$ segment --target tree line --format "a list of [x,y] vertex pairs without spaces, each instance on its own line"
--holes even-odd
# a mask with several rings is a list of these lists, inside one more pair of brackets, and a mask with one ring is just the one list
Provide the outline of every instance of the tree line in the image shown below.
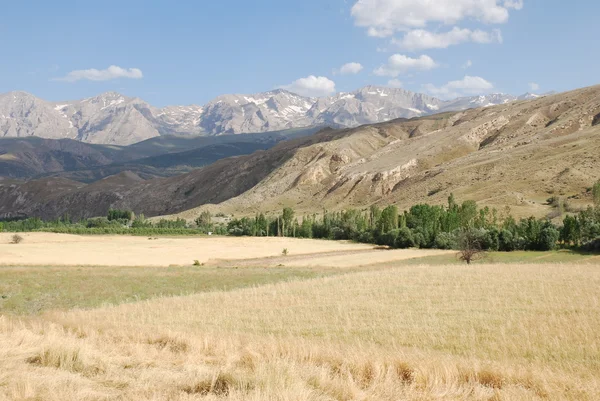
[[0,231],[16,232],[35,231],[48,231],[62,233],[85,234],[183,235],[206,234],[241,236],[280,236],[302,238],[345,240],[382,245],[394,248],[420,248],[459,249],[466,238],[480,246],[482,250],[499,251],[531,250],[540,251],[552,250],[561,247],[600,252],[600,181],[591,188],[594,205],[573,214],[567,214],[559,225],[548,219],[537,219],[532,217],[516,220],[507,209],[502,212],[490,207],[479,208],[476,202],[470,200],[459,203],[452,194],[445,205],[418,204],[402,212],[393,204],[384,208],[373,206],[365,210],[352,209],[299,216],[293,208],[285,207],[279,215],[267,215],[259,213],[252,217],[226,219],[224,215],[213,216],[205,210],[192,224],[183,219],[151,221],[141,215],[137,216],[131,211],[109,210],[106,217],[93,218],[76,221],[71,220],[68,215],[56,220],[46,221],[37,218],[0,222]]
[[308,215],[298,218],[293,208],[285,208],[278,216],[267,216],[261,213],[252,218],[246,217],[231,220],[227,226],[228,234],[238,236],[279,236],[303,238],[345,240],[389,246],[393,248],[421,248],[458,249],[466,234],[484,250],[497,251],[513,251],[520,250],[543,251],[553,250],[559,247],[595,251],[600,251],[600,181],[592,187],[594,206],[565,217],[560,226],[547,219],[537,219],[533,217],[516,220],[508,209],[501,213],[490,207],[479,208],[474,201],[457,202],[452,194],[448,199],[447,205],[418,204],[401,213],[393,204],[382,209],[374,205],[363,211],[353,209]]

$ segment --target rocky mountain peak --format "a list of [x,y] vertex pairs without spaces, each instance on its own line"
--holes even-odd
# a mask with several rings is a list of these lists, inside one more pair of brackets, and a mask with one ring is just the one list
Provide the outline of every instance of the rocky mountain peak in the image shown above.
[[127,145],[155,136],[167,134],[216,135],[261,132],[313,126],[349,127],[401,118],[419,117],[437,112],[452,111],[503,104],[520,99],[530,99],[537,95],[527,94],[519,98],[504,94],[494,94],[461,98],[448,101],[400,88],[392,88],[370,85],[351,92],[342,92],[328,97],[318,98],[305,97],[283,89],[276,89],[255,94],[233,94],[219,96],[203,106],[196,105],[155,108],[141,99],[128,97],[113,91],[81,100],[57,102],[47,102],[25,92],[11,92],[0,96],[0,136],[24,136],[35,135],[50,138],[70,138],[88,142]]

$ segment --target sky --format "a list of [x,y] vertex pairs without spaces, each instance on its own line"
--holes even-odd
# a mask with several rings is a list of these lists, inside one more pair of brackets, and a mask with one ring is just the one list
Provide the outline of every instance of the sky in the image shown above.
[[593,0],[369,0],[224,0],[178,1],[134,0],[74,1],[19,0],[3,2],[0,12],[0,93],[21,90],[51,101],[78,99],[112,91],[141,98],[156,106],[205,103],[222,94],[237,93],[250,94],[282,88],[307,96],[325,96],[341,91],[348,92],[367,85],[398,87],[443,98],[500,92],[517,95],[527,92],[564,91],[598,83],[600,56],[598,50],[600,2]]

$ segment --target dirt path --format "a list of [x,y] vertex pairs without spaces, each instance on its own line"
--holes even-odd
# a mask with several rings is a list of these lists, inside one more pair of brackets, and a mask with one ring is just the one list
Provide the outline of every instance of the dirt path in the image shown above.
[[453,251],[427,250],[414,249],[398,250],[375,249],[372,246],[371,249],[361,250],[344,250],[311,254],[279,256],[241,260],[209,260],[206,264],[210,266],[245,267],[324,267],[346,268],[375,265],[381,265],[387,263],[404,260],[448,253]]

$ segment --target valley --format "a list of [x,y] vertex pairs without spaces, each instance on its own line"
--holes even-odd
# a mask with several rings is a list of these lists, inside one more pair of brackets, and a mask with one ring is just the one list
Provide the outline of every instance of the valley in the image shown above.
[[520,0],[152,1],[14,1],[1,5],[0,33],[3,59],[0,65],[0,401],[599,401],[600,395],[600,87],[597,77],[600,3]]
[[[402,119],[354,128],[290,131],[298,134],[283,142],[281,137],[240,147],[235,138],[247,138],[250,142],[259,137],[239,135],[215,137],[224,138],[222,156],[237,155],[218,159],[218,147],[152,157],[142,162],[129,162],[90,171],[83,170],[52,175],[22,183],[9,181],[0,184],[0,214],[52,218],[56,218],[68,213],[77,219],[105,215],[109,208],[127,209],[147,216],[174,215],[193,221],[205,206],[215,212],[253,214],[258,211],[274,213],[288,204],[309,213],[322,210],[395,204],[403,209],[423,200],[443,204],[450,194],[501,210],[508,206],[516,216],[545,216],[553,210],[545,201],[553,196],[568,198],[573,208],[584,207],[591,202],[590,185],[600,178],[598,128],[596,116],[600,114],[600,87],[590,87],[566,93],[482,108],[409,119]],[[138,149],[155,149],[152,140],[133,146],[133,153]],[[207,164],[184,174],[180,165]],[[202,137],[192,140],[216,144]],[[173,177],[145,179],[173,174]],[[248,155],[257,147],[265,149]],[[73,180],[92,182],[86,185]],[[157,173],[157,165],[164,169]]]

